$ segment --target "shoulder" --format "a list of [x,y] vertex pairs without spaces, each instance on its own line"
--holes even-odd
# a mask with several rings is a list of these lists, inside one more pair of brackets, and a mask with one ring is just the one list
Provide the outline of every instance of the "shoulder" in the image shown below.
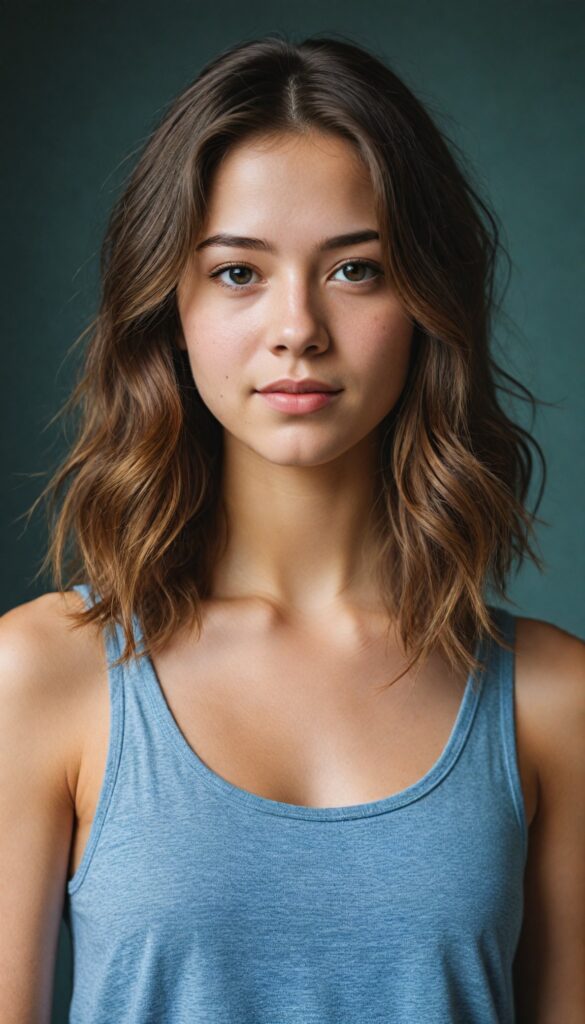
[[516,616],[515,647],[515,682],[518,722],[529,749],[538,780],[540,794],[544,788],[560,784],[560,779],[581,763],[581,777],[585,766],[585,641],[548,621]]
[[518,1021],[582,1020],[585,1009],[585,978],[582,961],[585,936],[585,642],[549,622],[520,617],[516,619],[516,686],[519,726],[528,738],[538,778],[538,805],[531,829],[524,881],[524,919],[514,965],[515,1001]]
[[88,706],[93,698],[103,660],[103,643],[96,628],[75,628],[69,612],[83,609],[83,598],[75,591],[64,592],[50,592],[10,609],[0,617],[0,703],[16,726],[28,722],[39,736],[47,736],[46,743],[51,743],[57,768],[62,769],[67,787],[73,786],[80,757]]
[[[50,592],[10,609],[0,617],[0,661],[3,669],[22,678],[22,686],[40,676],[48,682],[66,685],[69,674],[62,672],[64,668],[74,668],[77,662],[81,665],[86,654],[89,630],[76,629],[70,616],[70,611],[83,609],[83,599],[76,591],[62,593]],[[40,688],[40,683],[34,683],[35,688]]]

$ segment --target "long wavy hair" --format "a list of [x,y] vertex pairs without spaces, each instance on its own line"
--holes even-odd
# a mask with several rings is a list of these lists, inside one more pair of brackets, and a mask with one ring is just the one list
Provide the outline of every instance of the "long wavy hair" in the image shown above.
[[[484,631],[502,643],[483,591],[488,583],[503,600],[511,566],[529,556],[542,572],[543,563],[530,544],[546,477],[544,454],[530,433],[508,417],[497,397],[501,391],[534,404],[541,400],[496,364],[489,346],[495,313],[500,310],[495,286],[499,252],[506,255],[497,218],[475,186],[456,145],[445,137],[423,104],[384,61],[341,35],[310,37],[297,44],[275,33],[230,47],[211,60],[168,107],[147,140],[111,212],[100,255],[101,291],[97,315],[73,344],[90,336],[73,390],[54,419],[68,412],[75,418],[75,440],[29,511],[46,498],[50,541],[39,574],[51,566],[53,586],[62,592],[83,581],[99,599],[89,609],[69,611],[75,627],[91,622],[122,625],[126,644],[117,665],[139,655],[131,617],[139,618],[146,652],[156,653],[187,620],[200,637],[203,600],[210,597],[213,566],[228,540],[228,525],[221,493],[222,427],[197,393],[186,352],[176,344],[181,329],[175,290],[203,223],[213,171],[231,146],[248,136],[316,130],[339,135],[353,145],[371,176],[385,267],[413,324],[412,356],[405,388],[380,429],[378,484],[372,515],[382,551],[376,569],[382,599],[410,661],[397,680],[438,644],[452,664],[476,672],[475,643]],[[531,444],[541,460],[542,482],[533,512],[525,507],[533,469]]]

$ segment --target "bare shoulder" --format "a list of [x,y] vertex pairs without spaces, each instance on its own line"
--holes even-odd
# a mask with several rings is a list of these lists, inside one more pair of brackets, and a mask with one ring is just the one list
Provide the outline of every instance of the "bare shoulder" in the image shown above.
[[531,827],[524,885],[524,918],[514,966],[514,986],[518,1024],[559,1021],[574,1022],[585,1020],[585,974],[583,970],[583,951],[585,947],[585,642],[549,622],[517,617],[516,646],[516,685],[519,724],[529,742],[538,777],[538,807]]
[[519,717],[535,761],[539,782],[561,768],[572,747],[585,747],[585,641],[548,621],[516,616],[515,672],[516,690]]
[[63,759],[64,776],[68,786],[74,787],[81,754],[88,704],[92,699],[92,689],[97,680],[103,657],[103,645],[98,631],[93,628],[75,628],[68,612],[83,609],[83,599],[76,591],[63,592],[49,592],[13,608],[0,616],[0,698],[10,690],[11,696],[22,705],[30,708],[30,713],[44,722],[55,740],[55,748]]
[[0,658],[4,668],[17,668],[22,680],[35,678],[35,686],[41,691],[51,684],[58,688],[66,688],[71,674],[63,669],[74,669],[77,662],[80,666],[87,654],[87,647],[90,630],[74,628],[69,612],[83,609],[83,600],[77,592],[71,591],[66,593],[50,592],[15,607],[0,616]]

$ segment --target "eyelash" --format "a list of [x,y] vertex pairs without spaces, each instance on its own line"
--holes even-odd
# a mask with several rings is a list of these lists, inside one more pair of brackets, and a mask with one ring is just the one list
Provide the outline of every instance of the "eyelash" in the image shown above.
[[[254,286],[252,283],[242,284],[228,284],[220,279],[220,275],[231,268],[245,268],[255,272],[247,263],[233,262],[221,266],[209,274],[210,278],[217,279],[217,283],[221,286],[233,291],[245,291]],[[334,272],[335,274],[344,267],[348,265],[363,265],[368,267],[376,272],[374,278],[367,279],[359,282],[345,282],[358,286],[372,283],[383,276],[383,271],[377,264],[372,261],[361,258],[347,260],[338,267]]]

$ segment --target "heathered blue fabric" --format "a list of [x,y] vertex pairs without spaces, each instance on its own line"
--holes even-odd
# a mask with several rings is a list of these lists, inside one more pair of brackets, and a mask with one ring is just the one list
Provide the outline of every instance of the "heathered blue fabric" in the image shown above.
[[[425,1024],[514,1024],[512,966],[522,921],[527,829],[517,760],[513,703],[514,656],[498,644],[484,641],[475,650],[487,664],[476,680],[469,678],[449,740],[438,760],[422,779],[397,794],[366,804],[329,808],[304,807],[266,799],[232,785],[206,766],[188,744],[173,718],[150,659],[135,659],[128,667],[110,667],[122,651],[122,629],[105,630],[110,692],[110,737],[107,763],[93,825],[81,864],[67,886],[65,914],[72,940],[74,978],[69,1024]],[[515,617],[505,609],[488,606],[508,641],[514,642]],[[91,603],[88,586],[75,587]]]

